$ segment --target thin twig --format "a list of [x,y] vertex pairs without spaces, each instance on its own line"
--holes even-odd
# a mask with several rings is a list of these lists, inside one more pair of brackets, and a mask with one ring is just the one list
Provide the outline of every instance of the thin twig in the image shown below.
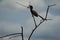
[[33,14],[32,16],[34,21],[35,27],[37,27],[37,25]]
[[2,38],[10,36],[21,34],[22,33],[12,33],[14,34],[10,34],[0,37],[1,38]]
[[21,30],[22,35],[21,33],[22,37],[22,40],[24,40],[23,31],[23,27],[21,27],[22,31]]

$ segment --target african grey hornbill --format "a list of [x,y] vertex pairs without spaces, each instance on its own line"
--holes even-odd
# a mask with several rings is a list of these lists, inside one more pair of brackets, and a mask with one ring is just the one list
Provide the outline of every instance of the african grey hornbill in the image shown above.
[[34,9],[33,11],[33,7],[34,6],[30,5],[26,8],[30,8],[30,11],[32,15],[38,17],[38,16],[43,19],[41,20],[44,20],[44,18],[38,14]]

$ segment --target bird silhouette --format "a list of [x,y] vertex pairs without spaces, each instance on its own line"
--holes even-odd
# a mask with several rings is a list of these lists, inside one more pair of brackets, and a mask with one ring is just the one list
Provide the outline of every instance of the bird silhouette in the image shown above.
[[34,6],[30,5],[31,2],[29,2],[29,5],[28,7],[18,2],[15,2],[18,4],[24,7],[25,7],[29,8],[31,13],[33,16],[42,18],[42,20],[52,20],[50,19],[46,19],[48,14],[49,9],[51,6],[55,6],[57,4],[49,5],[47,9],[45,18],[44,18],[40,15],[34,10],[33,11],[33,7]]
[[33,11],[33,7],[34,6],[30,5],[26,8],[30,8],[30,11],[33,16],[38,17],[38,16],[43,19],[41,20],[44,20],[44,18],[38,14],[34,9]]

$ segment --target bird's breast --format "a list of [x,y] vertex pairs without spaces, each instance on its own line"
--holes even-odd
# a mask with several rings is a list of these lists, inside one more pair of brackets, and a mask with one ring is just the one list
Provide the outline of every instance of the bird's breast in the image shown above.
[[38,13],[34,10],[31,10],[31,12],[34,16],[38,17]]

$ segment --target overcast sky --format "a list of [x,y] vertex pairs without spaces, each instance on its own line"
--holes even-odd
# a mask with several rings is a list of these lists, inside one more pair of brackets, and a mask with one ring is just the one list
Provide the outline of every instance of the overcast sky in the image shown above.
[[[36,30],[32,36],[31,40],[60,40],[60,0],[3,0],[1,1],[0,2],[0,36],[6,35],[7,34],[14,33],[21,32],[21,26],[23,26],[24,30],[24,39],[27,40],[27,39],[31,32],[34,27],[34,25],[32,17],[30,12],[28,8],[27,10],[27,8],[17,4],[15,3],[18,2],[27,6],[28,6],[30,1],[31,1],[31,5],[33,5],[35,11],[36,9],[37,13],[44,17],[45,15],[46,10],[48,5],[55,4],[57,5],[55,6],[50,8],[48,16],[48,18],[52,19],[54,19],[50,21],[46,21],[39,26]],[[16,38],[12,39],[9,39],[8,37],[6,38],[0,39],[1,40],[9,40],[7,39],[12,40],[21,40],[21,37]],[[37,25],[39,23],[41,19],[38,17],[37,19],[36,17]]]

